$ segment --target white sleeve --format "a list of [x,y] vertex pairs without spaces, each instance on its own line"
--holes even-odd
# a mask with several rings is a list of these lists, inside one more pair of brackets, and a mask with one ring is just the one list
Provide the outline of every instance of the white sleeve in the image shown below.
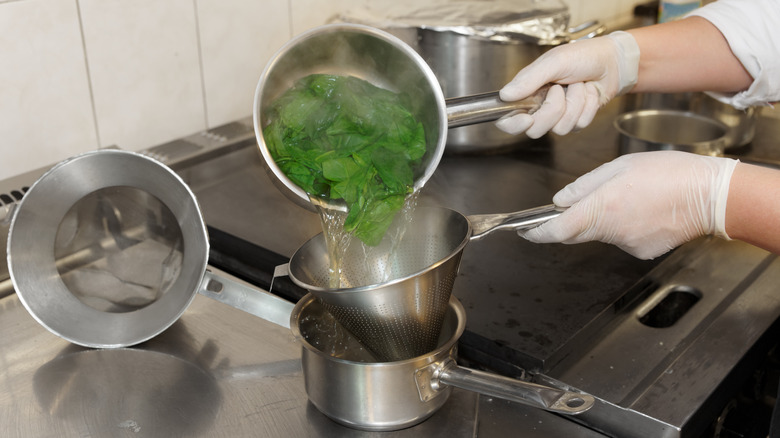
[[760,105],[769,105],[780,100],[780,26],[780,0],[718,0],[694,11],[689,15],[695,15],[706,19],[716,26],[725,37],[732,51],[754,80],[749,89],[733,94],[710,93],[714,97],[739,109]]

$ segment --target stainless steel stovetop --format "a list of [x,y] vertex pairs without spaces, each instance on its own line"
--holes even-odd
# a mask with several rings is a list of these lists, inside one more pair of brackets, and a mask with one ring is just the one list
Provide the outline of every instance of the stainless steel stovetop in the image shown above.
[[[595,408],[574,420],[457,389],[445,407],[420,426],[382,436],[514,436],[519,427],[528,436],[699,436],[706,434],[772,345],[780,309],[777,287],[780,265],[776,256],[743,243],[701,238],[655,261],[639,261],[608,245],[533,245],[510,233],[496,233],[467,247],[454,291],[467,309],[467,331],[459,343],[463,363],[514,377],[585,390],[600,399]],[[328,420],[306,402],[299,362],[299,348],[287,330],[200,296],[171,329],[135,349],[92,350],[75,347],[45,331],[25,312],[7,280],[0,284],[0,325],[5,335],[0,347],[1,372],[0,419],[19,436],[371,436],[375,434],[346,429]],[[145,151],[175,169],[195,192],[211,230],[211,268],[269,290],[274,265],[284,263],[297,247],[319,231],[319,219],[281,195],[262,168],[250,120],[242,120]],[[467,214],[509,212],[548,203],[553,193],[579,175],[617,155],[617,135],[610,123],[619,110],[619,102],[612,102],[587,130],[564,137],[551,136],[502,155],[446,156],[424,191],[421,202],[446,206]],[[769,139],[780,138],[776,120],[760,120],[757,138],[743,156],[770,160],[779,155]],[[0,193],[23,192],[38,176],[35,171],[0,184]],[[293,301],[304,293],[288,282],[277,280],[271,291]],[[13,199],[2,208],[12,209]]]

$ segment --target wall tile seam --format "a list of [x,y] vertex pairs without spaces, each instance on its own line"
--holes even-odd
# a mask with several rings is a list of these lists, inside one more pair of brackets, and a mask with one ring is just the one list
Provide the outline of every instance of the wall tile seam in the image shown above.
[[74,0],[75,2],[78,24],[85,66],[86,79],[89,97],[95,134],[96,145],[98,149],[102,148],[102,144],[100,134],[99,123],[96,106],[90,70],[89,57],[84,30],[80,0]]
[[198,4],[197,6],[198,0],[192,0],[195,22],[195,37],[198,56],[199,68],[201,87],[201,95],[203,106],[204,128],[210,129],[208,113],[208,103],[206,85],[204,61],[202,46],[201,42],[200,19]]

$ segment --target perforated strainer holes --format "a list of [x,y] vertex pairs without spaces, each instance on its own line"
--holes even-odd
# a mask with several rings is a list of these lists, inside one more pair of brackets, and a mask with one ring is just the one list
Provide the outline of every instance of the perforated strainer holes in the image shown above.
[[[397,294],[387,298],[387,302],[365,307],[334,305],[323,300],[323,306],[368,349],[381,361],[390,361],[407,359],[428,353],[438,346],[440,333],[454,283],[457,273],[457,269],[449,271],[426,289],[414,290],[406,294]],[[379,294],[381,291],[366,291],[367,294]]]

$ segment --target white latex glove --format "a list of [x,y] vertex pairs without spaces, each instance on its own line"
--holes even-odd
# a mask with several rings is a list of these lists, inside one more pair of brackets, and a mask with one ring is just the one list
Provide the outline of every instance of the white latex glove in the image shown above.
[[535,114],[510,114],[497,121],[496,126],[503,131],[512,134],[519,134],[525,131],[529,138],[538,138],[551,130],[560,136],[576,129],[582,129],[591,123],[598,109],[616,96],[627,92],[636,84],[639,64],[639,48],[633,36],[626,32],[618,31],[605,36],[558,46],[545,53],[523,69],[506,85],[500,90],[500,98],[505,101],[514,101],[528,97],[546,84],[558,84],[567,85],[566,90],[560,85],[552,85],[542,106]]
[[557,206],[570,207],[559,216],[533,229],[519,232],[522,237],[537,243],[576,243],[595,241],[610,243],[641,259],[653,259],[686,242],[703,235],[713,234],[728,239],[725,229],[725,213],[730,180],[737,160],[699,155],[674,151],[656,151],[622,156],[582,176],[556,194],[552,200]]

